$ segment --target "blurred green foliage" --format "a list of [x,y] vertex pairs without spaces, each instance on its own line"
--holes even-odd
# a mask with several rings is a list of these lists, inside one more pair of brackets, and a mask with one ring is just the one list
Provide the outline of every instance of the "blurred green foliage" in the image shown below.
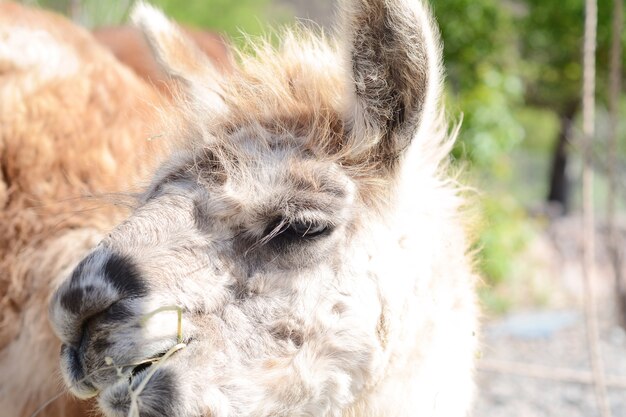
[[[491,190],[481,196],[481,226],[477,248],[481,254],[478,265],[487,286],[502,284],[510,274],[516,258],[523,250],[530,236],[529,221],[521,204],[513,195],[514,191],[508,187],[495,187],[500,184],[510,183],[513,175],[512,153],[525,140],[526,132],[524,123],[516,116],[524,105],[524,85],[518,68],[519,52],[515,47],[517,36],[513,13],[499,0],[433,0],[433,7],[440,26],[444,47],[444,56],[448,85],[447,94],[448,108],[451,114],[463,113],[463,123],[454,154],[457,159],[469,163],[469,175],[480,189]],[[492,291],[482,291],[483,302],[492,310],[503,311],[508,305],[505,300],[499,299]]]
[[99,0],[22,0],[23,3],[57,11],[69,17],[74,21],[86,27],[91,28],[102,26],[121,24],[126,21],[127,16],[133,0],[97,1]]
[[507,153],[523,139],[523,128],[513,115],[515,110],[523,101],[523,87],[521,81],[514,71],[516,51],[510,48],[515,39],[512,17],[501,5],[501,0],[433,0],[433,7],[439,23],[444,44],[444,58],[447,74],[449,108],[453,114],[463,112],[464,124],[455,152],[457,158],[470,161],[475,165],[488,170],[490,175],[506,175],[506,163],[501,163],[501,156]]
[[267,13],[270,0],[187,0],[183,2],[176,0],[155,0],[151,2],[160,7],[170,16],[178,21],[197,27],[210,28],[224,33],[234,40],[241,38],[242,34],[255,35],[261,34],[272,23],[278,21],[277,17]]
[[[236,41],[242,38],[242,34],[257,35],[262,33],[273,24],[287,20],[288,16],[283,13],[281,8],[269,8],[271,0],[187,0],[183,2],[175,0],[149,0],[150,3],[162,9],[169,16],[187,25],[200,28],[206,28],[226,34],[231,39]],[[94,0],[23,0],[24,3],[36,5],[63,13],[84,26],[92,28],[94,27],[125,24],[134,0],[116,0],[112,1]]]
[[[546,1],[542,0],[524,0],[525,10],[515,21],[519,26],[519,48],[522,59],[519,64],[527,90],[526,98],[529,105],[536,105],[551,108],[559,114],[566,113],[567,107],[576,106],[579,101],[582,79],[582,70],[581,59],[584,10],[584,2],[577,0]],[[608,68],[611,31],[612,1],[598,1],[597,63],[599,71],[597,73],[599,98],[606,97],[608,72],[601,70]],[[626,35],[622,34],[623,40],[626,41]]]
[[[532,204],[540,205],[547,190],[551,154],[560,131],[562,118],[574,118],[579,109],[582,80],[581,56],[584,12],[584,1],[578,0],[431,0],[441,29],[448,82],[448,108],[453,115],[463,111],[464,120],[454,156],[470,164],[469,175],[485,193],[482,199],[483,222],[478,245],[481,252],[479,266],[488,286],[502,285],[510,277],[535,230],[533,222],[526,213]],[[597,73],[599,97],[602,103],[607,91],[612,1],[600,1],[598,5]],[[499,300],[493,291],[485,291],[483,300],[497,311],[506,308],[506,302]],[[622,34],[624,46],[626,34]]]

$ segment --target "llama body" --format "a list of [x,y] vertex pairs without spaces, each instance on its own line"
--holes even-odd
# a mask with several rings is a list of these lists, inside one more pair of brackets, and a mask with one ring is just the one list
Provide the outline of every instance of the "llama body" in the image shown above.
[[[94,37],[114,54],[118,60],[128,66],[138,75],[156,87],[164,94],[170,95],[172,91],[167,74],[162,71],[151,52],[150,48],[143,35],[138,29],[131,26],[119,26],[115,27],[106,27],[95,29],[93,33]],[[223,38],[216,34],[205,31],[194,30],[186,27],[184,31],[186,35],[191,37],[198,46],[220,70],[225,72],[232,70],[232,64],[228,46]]]
[[[109,193],[136,191],[135,183],[141,180],[158,159],[162,142],[145,139],[160,132],[151,129],[157,122],[156,106],[163,104],[160,94],[121,65],[86,32],[60,16],[2,1],[0,8],[0,367],[4,382],[0,386],[0,414],[13,417],[29,415],[61,390],[58,360],[60,343],[50,328],[47,311],[51,294],[93,246],[98,243],[115,224],[128,216],[129,210],[122,205],[111,204]],[[65,396],[45,409],[43,416],[84,415],[91,406]]]
[[[445,179],[445,160],[451,144],[441,109],[440,48],[427,8],[417,1],[354,1],[346,3],[339,43],[300,31],[285,33],[279,52],[267,45],[258,46],[254,57],[244,57],[234,74],[221,75],[168,19],[146,5],[135,10],[134,21],[143,29],[163,67],[182,87],[179,110],[164,116],[170,124],[166,134],[173,150],[153,176],[129,217],[112,230],[89,252],[81,244],[83,259],[71,258],[66,265],[77,265],[60,286],[50,301],[50,321],[61,342],[61,372],[70,391],[81,398],[97,397],[98,408],[108,417],[126,416],[135,406],[140,415],[171,416],[464,416],[471,401],[476,318],[471,262],[459,208],[462,203],[452,182]],[[172,305],[182,310],[182,347],[156,367],[134,366],[140,361],[160,356],[178,343],[175,312],[150,313]],[[58,284],[58,276],[47,278],[48,285]]]

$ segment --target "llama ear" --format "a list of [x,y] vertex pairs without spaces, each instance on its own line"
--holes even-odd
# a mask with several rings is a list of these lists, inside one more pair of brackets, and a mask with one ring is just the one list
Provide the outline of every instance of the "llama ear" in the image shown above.
[[346,123],[351,130],[348,147],[377,165],[393,166],[426,121],[432,119],[428,114],[435,110],[441,93],[441,51],[438,33],[434,27],[428,8],[421,0],[354,0],[345,5],[342,39],[346,40],[349,63],[348,67],[353,71],[349,77],[351,95],[347,106]]
[[208,106],[213,110],[222,111],[227,110],[219,83],[221,75],[207,57],[196,45],[176,24],[168,19],[161,11],[146,3],[139,1],[134,7],[131,13],[131,20],[144,34],[160,66],[165,73],[182,84],[185,92],[194,99]]

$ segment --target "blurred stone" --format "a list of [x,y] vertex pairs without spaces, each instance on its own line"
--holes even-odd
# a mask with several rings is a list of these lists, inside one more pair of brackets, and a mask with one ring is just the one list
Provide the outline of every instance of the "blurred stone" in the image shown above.
[[564,311],[542,311],[538,312],[532,311],[515,313],[489,326],[486,330],[487,336],[498,337],[506,336],[527,339],[548,338],[560,331],[576,324],[581,320],[581,313],[571,310]]

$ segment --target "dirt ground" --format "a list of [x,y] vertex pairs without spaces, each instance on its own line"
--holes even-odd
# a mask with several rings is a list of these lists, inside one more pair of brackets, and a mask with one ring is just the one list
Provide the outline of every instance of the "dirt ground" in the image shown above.
[[[596,402],[593,385],[585,381],[589,377],[590,367],[583,303],[582,279],[580,265],[582,242],[580,219],[572,216],[552,222],[531,245],[524,261],[538,267],[533,274],[527,275],[528,283],[535,286],[535,292],[551,292],[551,297],[541,296],[545,306],[540,308],[529,301],[525,307],[518,307],[503,317],[487,319],[483,328],[483,346],[477,372],[478,395],[473,417],[591,417],[600,416]],[[609,402],[613,417],[626,416],[626,333],[618,324],[612,275],[603,241],[605,232],[598,227],[597,240],[595,287],[599,311],[600,347],[607,379],[611,384],[608,390]],[[543,282],[543,288],[536,283]]]
[[[564,370],[586,371],[590,369],[586,338],[584,316],[579,308],[568,309],[516,312],[488,323],[484,329],[484,342],[477,375],[478,395],[473,416],[478,417],[592,417],[600,415],[596,406],[593,385],[575,380],[568,375],[562,375],[563,380],[556,380]],[[609,400],[613,416],[626,416],[626,366],[626,333],[615,324],[610,309],[604,308],[600,318],[601,336],[600,345],[608,380],[614,377],[622,378],[622,385],[609,388]],[[530,365],[540,365],[539,374],[546,373],[540,378],[520,374],[533,369]],[[512,372],[508,367],[510,361],[520,365],[521,373]]]

